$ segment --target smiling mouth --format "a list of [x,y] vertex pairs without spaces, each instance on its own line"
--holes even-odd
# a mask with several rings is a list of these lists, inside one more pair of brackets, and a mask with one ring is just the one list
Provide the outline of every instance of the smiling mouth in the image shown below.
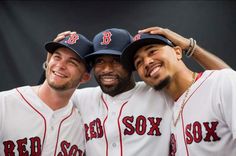
[[105,85],[111,85],[115,83],[116,81],[117,83],[117,76],[100,76],[100,81]]
[[154,65],[147,69],[147,71],[145,75],[147,77],[153,77],[157,75],[161,67],[161,64],[157,64],[159,65]]
[[59,72],[55,71],[53,71],[53,74],[57,76],[62,78],[66,78],[67,76]]

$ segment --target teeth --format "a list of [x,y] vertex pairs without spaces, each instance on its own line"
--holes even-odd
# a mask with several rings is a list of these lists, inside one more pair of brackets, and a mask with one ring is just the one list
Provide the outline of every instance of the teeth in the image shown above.
[[151,77],[157,72],[159,71],[160,67],[157,67],[153,69],[150,74]]
[[117,77],[116,79],[116,76],[102,76],[101,79],[104,83],[114,83],[112,82],[116,81]]
[[61,77],[67,77],[64,75],[54,71],[54,74]]
[[103,79],[104,82],[110,82],[114,81],[114,79]]

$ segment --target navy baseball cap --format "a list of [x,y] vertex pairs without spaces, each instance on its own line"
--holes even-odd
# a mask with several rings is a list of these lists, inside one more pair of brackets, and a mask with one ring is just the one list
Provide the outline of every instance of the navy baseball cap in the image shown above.
[[135,53],[136,55],[137,50],[143,47],[144,46],[151,44],[164,44],[168,45],[172,47],[174,47],[174,45],[171,41],[164,37],[160,35],[156,35],[147,33],[141,33],[136,35],[135,35],[133,43],[132,43],[125,48],[121,56],[121,62],[125,65],[133,70],[135,70],[134,64],[134,60],[133,60]]
[[[81,59],[85,61],[85,56],[90,53],[94,51],[93,49],[93,45],[91,41],[90,41],[84,36],[80,34],[73,34],[71,35],[66,37],[66,38],[59,42],[49,42],[45,44],[45,49],[50,53],[54,53],[55,50],[59,48],[64,47],[69,49],[76,53]],[[88,71],[90,71],[90,69],[88,65],[86,64]]]
[[101,55],[115,55],[120,56],[125,48],[126,47],[133,41],[133,38],[127,30],[115,28],[109,28],[111,29],[107,29],[99,33],[93,38],[94,52],[91,53],[87,55],[86,56],[85,58],[87,62],[89,62],[93,61],[94,58]]

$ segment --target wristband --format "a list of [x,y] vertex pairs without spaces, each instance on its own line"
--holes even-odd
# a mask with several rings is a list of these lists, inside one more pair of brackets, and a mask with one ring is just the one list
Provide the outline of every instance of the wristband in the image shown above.
[[196,48],[196,40],[195,40],[192,38],[188,39],[190,40],[190,44],[186,52],[185,51],[185,56],[189,57],[190,58],[193,54]]

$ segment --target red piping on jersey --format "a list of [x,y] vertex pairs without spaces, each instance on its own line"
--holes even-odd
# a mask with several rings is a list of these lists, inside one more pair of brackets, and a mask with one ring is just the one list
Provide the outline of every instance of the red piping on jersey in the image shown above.
[[47,128],[46,124],[46,120],[44,116],[35,108],[27,101],[29,100],[26,100],[26,99],[23,95],[18,89],[17,87],[16,89],[17,91],[26,103],[35,111],[43,118],[44,122],[44,126],[45,126],[43,138],[42,144],[41,153],[42,154],[44,144],[46,133]]
[[120,122],[119,122],[122,110],[125,105],[126,104],[127,104],[128,101],[125,101],[127,102],[123,103],[119,113],[118,119],[117,119],[119,130],[120,146],[121,148],[121,156],[123,155],[123,149],[122,136],[121,131]]
[[201,73],[198,73],[197,78],[196,76],[195,82],[202,76],[203,72],[199,72]]
[[183,118],[183,114],[181,113],[182,127],[183,136],[186,150],[187,156],[189,156],[189,152],[187,146],[185,135],[184,123]]
[[[199,72],[201,73],[197,73],[197,77],[195,78],[194,83],[202,76],[203,72]],[[179,98],[178,96],[174,101],[176,102]]]
[[[125,105],[125,103],[126,105],[128,101],[127,101],[123,103],[119,112],[119,115],[117,120],[118,124],[119,132],[120,144],[121,156],[123,156],[123,151],[122,136],[121,131],[120,122],[119,122],[122,110]],[[108,156],[108,143],[106,134],[105,129],[105,125],[104,127],[105,123],[106,119],[107,121],[108,114],[105,118],[103,125],[104,129],[106,144],[106,156]],[[101,97],[103,102],[105,105],[107,109],[108,112],[108,107],[106,102],[105,101],[103,97],[103,94]]]
[[[108,142],[106,134],[105,123],[107,119],[108,115],[109,114],[107,114],[103,122],[104,133],[106,144],[106,156],[108,156]],[[103,102],[106,107],[108,113],[108,107],[103,97],[103,95],[101,95],[101,98]]]
[[[183,108],[183,109],[181,113],[182,126],[183,136],[186,148],[187,154],[187,156],[189,156],[188,148],[187,145],[185,136],[184,121],[183,116],[184,106]],[[186,101],[185,103],[187,103],[192,96],[200,87],[214,72],[213,70],[205,79],[205,80],[202,81],[199,85],[192,93]],[[197,79],[201,77],[200,76],[203,74],[201,72],[197,77]],[[187,105],[183,105],[185,106]]]
[[75,107],[73,107],[70,114],[61,121],[59,127],[57,137],[56,145],[54,153],[54,156],[56,156],[56,154],[58,143],[60,131],[62,123],[72,115],[74,108]]

